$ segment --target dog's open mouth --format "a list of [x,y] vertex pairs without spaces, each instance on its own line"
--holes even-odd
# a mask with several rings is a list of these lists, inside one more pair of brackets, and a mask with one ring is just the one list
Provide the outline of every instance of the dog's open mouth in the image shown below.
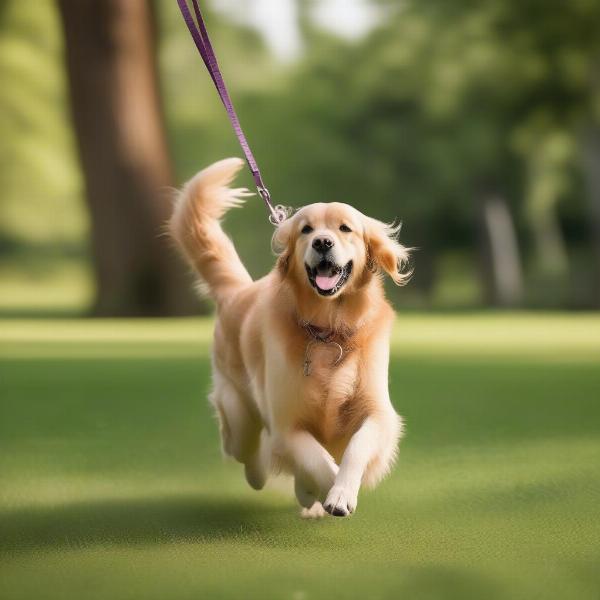
[[344,266],[337,265],[326,260],[322,260],[319,264],[312,268],[305,264],[305,266],[310,283],[321,296],[329,296],[333,295],[341,289],[347,281],[352,271],[352,261],[350,261]]

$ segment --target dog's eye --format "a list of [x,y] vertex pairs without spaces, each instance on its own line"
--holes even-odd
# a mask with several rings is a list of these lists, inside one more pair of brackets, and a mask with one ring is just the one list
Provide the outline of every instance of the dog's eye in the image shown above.
[[352,231],[350,227],[349,227],[345,224],[341,224],[339,228],[341,232],[350,232]]
[[302,228],[301,233],[304,234],[312,233],[313,229],[310,225],[306,225]]

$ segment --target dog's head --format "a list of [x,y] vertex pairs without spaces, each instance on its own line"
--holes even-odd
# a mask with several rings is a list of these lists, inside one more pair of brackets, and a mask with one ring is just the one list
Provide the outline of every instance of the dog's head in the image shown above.
[[399,226],[389,225],[364,215],[352,207],[342,203],[318,203],[305,206],[279,226],[273,237],[273,248],[279,255],[279,267],[284,275],[312,287],[319,296],[333,298],[351,291],[355,291],[367,283],[375,271],[387,272],[397,285],[404,284],[410,274],[404,271],[408,258],[408,250],[397,241]]

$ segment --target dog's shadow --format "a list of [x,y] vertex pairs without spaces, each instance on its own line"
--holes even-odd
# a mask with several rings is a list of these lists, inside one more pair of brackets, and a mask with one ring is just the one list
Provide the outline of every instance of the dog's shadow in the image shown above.
[[115,499],[74,503],[50,507],[34,507],[12,510],[0,513],[0,554],[14,555],[31,552],[38,549],[83,548],[101,545],[140,545],[174,543],[179,541],[196,542],[237,538],[247,538],[255,543],[293,513],[290,507],[260,503],[256,501],[208,498],[198,495],[132,499]]

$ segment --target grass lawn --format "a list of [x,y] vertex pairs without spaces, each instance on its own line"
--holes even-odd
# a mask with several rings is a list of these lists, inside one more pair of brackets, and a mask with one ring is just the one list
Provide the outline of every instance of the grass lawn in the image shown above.
[[305,600],[316,598],[482,598],[599,599],[600,586],[600,315],[505,314],[441,315],[401,314],[393,342],[391,381],[393,400],[408,424],[396,470],[377,490],[361,494],[357,513],[348,520],[301,521],[287,481],[278,481],[259,494],[244,485],[241,466],[221,459],[215,424],[204,397],[209,383],[210,321],[198,319],[167,321],[1,320],[0,324],[0,599],[162,599],[247,598]]

